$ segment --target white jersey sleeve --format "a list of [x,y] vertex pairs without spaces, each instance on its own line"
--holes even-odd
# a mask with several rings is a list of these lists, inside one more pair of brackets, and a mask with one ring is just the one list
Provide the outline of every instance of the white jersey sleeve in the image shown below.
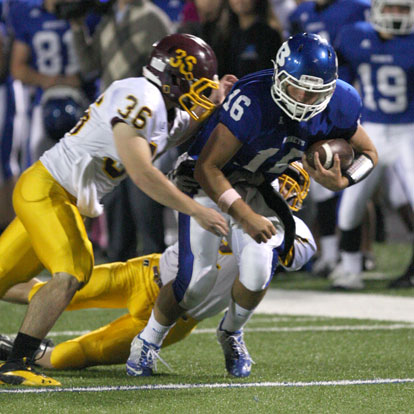
[[116,119],[126,123],[136,130],[137,134],[147,140],[152,150],[153,157],[167,146],[169,135],[167,119],[167,113],[164,100],[158,88],[142,77],[140,78],[130,78],[114,82],[87,110],[76,126],[48,151],[44,153],[40,160],[58,182],[71,194],[77,198],[77,205],[81,213],[86,216],[93,217],[99,215],[102,211],[100,200],[103,196],[111,191],[127,175],[115,146],[112,127]]
[[189,126],[190,122],[190,115],[185,111],[178,109],[180,108],[175,108],[175,117],[172,125],[169,131],[168,140],[167,147],[166,145],[165,151],[172,147],[176,146],[178,141],[179,141]]

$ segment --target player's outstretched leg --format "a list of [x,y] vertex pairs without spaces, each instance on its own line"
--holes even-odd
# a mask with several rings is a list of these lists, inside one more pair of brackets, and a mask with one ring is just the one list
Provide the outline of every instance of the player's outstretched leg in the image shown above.
[[229,332],[223,329],[222,326],[225,316],[224,316],[217,330],[217,339],[223,350],[225,360],[226,368],[229,374],[236,377],[246,377],[250,375],[251,367],[253,362],[247,349],[243,339],[243,329],[235,332]]

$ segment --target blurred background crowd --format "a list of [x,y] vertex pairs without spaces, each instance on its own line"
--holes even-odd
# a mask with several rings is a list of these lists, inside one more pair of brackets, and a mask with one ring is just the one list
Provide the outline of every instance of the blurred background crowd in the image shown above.
[[[140,76],[154,42],[172,32],[190,33],[199,36],[211,45],[218,58],[220,76],[230,73],[240,77],[262,69],[273,68],[272,60],[283,41],[291,34],[304,31],[318,33],[334,45],[335,37],[343,25],[369,18],[370,0],[319,0],[313,1],[283,0],[3,0],[1,4],[0,53],[0,234],[13,218],[12,191],[18,175],[39,158],[41,154],[72,128],[88,105],[115,80],[133,76]],[[174,213],[149,198],[127,179],[104,200],[105,212],[103,216],[88,223],[89,234],[98,257],[105,261],[123,261],[135,256],[164,251],[176,238],[176,225]],[[395,203],[384,185],[380,184],[367,205],[362,228],[362,245],[357,247],[362,251],[364,270],[375,269],[375,258],[372,252],[373,241],[384,242],[393,238],[412,243],[413,221],[412,209],[407,202]],[[321,190],[313,187],[301,215],[319,239],[320,255],[304,269],[315,277],[326,277],[339,261],[336,213],[339,194],[321,195]],[[156,162],[165,174],[172,168],[178,156],[185,148],[172,149]],[[401,214],[390,213],[390,206]]]

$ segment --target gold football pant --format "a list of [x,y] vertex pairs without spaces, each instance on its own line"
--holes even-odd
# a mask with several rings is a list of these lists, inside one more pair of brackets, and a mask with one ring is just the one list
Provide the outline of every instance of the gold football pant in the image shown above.
[[[96,365],[125,363],[128,357],[132,340],[146,325],[159,292],[158,268],[160,256],[158,253],[129,260],[124,263],[118,262],[96,266],[87,285],[77,292],[66,310],[75,310],[95,307],[102,308],[127,308],[129,313],[98,329],[74,339],[58,344],[54,349],[51,356],[51,363],[57,369],[77,369]],[[179,320],[165,340],[163,346],[167,346],[184,338],[195,328],[197,321],[191,318]],[[45,283],[38,283],[32,289],[29,295],[29,301],[37,291]]]
[[60,186],[39,160],[21,175],[16,185],[13,195],[13,204],[17,216],[2,234],[0,238],[0,298],[12,286],[18,283],[25,282],[32,278],[44,267],[52,274],[59,272],[65,272],[74,276],[82,283],[88,282],[93,266],[93,250],[87,235],[83,220],[76,206],[76,199]]

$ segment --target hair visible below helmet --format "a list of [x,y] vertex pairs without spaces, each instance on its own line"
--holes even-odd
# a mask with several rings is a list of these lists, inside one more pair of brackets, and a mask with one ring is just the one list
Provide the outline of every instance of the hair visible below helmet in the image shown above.
[[310,183],[309,175],[304,169],[302,163],[298,161],[296,161],[289,164],[288,168],[284,171],[282,175],[278,177],[279,187],[279,191],[285,199],[288,204],[293,211],[297,211],[301,209],[304,201],[308,194]]
[[[278,50],[274,64],[274,81],[271,90],[272,98],[276,103],[291,119],[299,121],[306,121],[324,110],[327,106],[334,92],[337,78],[337,58],[333,47],[319,35],[303,33],[290,37]],[[290,97],[286,89],[290,85],[315,95],[316,101],[311,104],[302,103]]]
[[64,135],[67,132],[76,124],[88,105],[87,97],[78,89],[67,86],[55,86],[50,88],[49,88],[43,93],[41,101],[43,121],[44,126],[47,136],[55,141],[59,141]]
[[[375,29],[380,32],[396,35],[406,35],[414,32],[414,0],[372,0],[371,7],[371,22]],[[396,13],[384,12],[384,6],[401,6],[407,8],[407,13]]]
[[[217,60],[214,52],[208,44],[198,37],[187,34],[173,34],[165,37],[155,44],[148,63],[143,69],[143,75],[150,81],[157,85],[163,94],[173,101],[180,104],[184,110],[188,112],[194,120],[204,120],[214,109],[216,105],[205,96],[213,89],[218,89],[217,74]],[[202,115],[197,115],[195,110],[198,106],[204,108]]]

